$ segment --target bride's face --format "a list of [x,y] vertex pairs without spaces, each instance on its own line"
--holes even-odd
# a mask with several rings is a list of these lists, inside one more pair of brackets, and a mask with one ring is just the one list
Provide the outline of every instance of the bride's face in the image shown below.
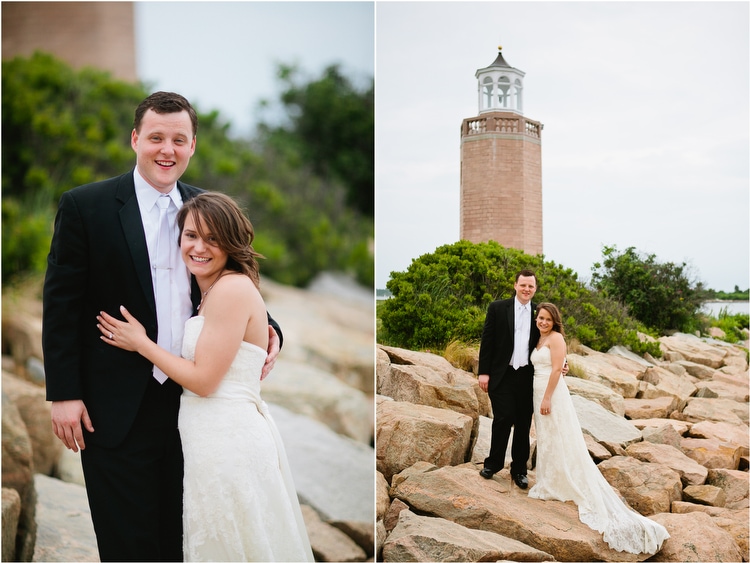
[[537,313],[536,322],[537,326],[539,330],[542,335],[548,334],[553,329],[554,323],[552,318],[550,314],[546,309],[540,308]]

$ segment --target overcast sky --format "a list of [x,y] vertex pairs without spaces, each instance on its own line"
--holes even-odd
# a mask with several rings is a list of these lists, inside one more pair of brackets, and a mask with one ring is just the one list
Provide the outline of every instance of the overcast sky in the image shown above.
[[459,239],[459,190],[460,126],[463,119],[478,114],[475,71],[493,63],[500,43],[506,62],[524,72],[524,115],[544,124],[542,139],[545,256],[588,279],[604,244],[655,254],[660,261],[687,262],[696,278],[714,289],[748,288],[750,254],[749,95],[749,3],[745,2],[422,2],[366,2],[145,2],[136,4],[137,59],[140,76],[155,88],[181,91],[203,111],[218,109],[238,134],[251,132],[260,98],[276,100],[279,91],[274,72],[277,63],[297,63],[309,74],[318,75],[326,65],[336,63],[357,79],[376,78],[376,287],[383,288],[392,271],[405,271],[413,259]]
[[376,287],[383,288],[392,271],[405,271],[413,259],[459,239],[460,126],[464,118],[478,115],[476,70],[492,64],[501,43],[506,62],[524,72],[524,115],[542,123],[544,258],[571,268],[587,281],[604,244],[655,254],[660,262],[688,262],[696,278],[715,290],[747,289],[749,264],[749,77],[748,2],[378,2],[376,8]]
[[250,133],[256,121],[256,109],[261,98],[276,101],[280,92],[275,72],[278,63],[297,64],[310,78],[318,78],[325,67],[337,63],[359,85],[372,78],[374,71],[374,5],[370,2],[137,2],[135,6],[137,65],[140,79],[158,89],[175,91],[184,95],[203,113],[217,108],[230,123],[233,133],[244,135]]

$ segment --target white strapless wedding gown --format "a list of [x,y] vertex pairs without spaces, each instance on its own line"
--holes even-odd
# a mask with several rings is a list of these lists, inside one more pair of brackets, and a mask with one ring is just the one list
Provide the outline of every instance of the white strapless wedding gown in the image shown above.
[[[257,346],[243,342],[229,370],[216,392],[204,399],[184,389],[179,414],[179,427],[184,455],[184,501],[183,505],[184,555],[187,561],[314,561],[284,449],[275,425],[260,395],[260,375],[267,353]],[[182,356],[193,361],[197,341],[203,326],[203,316],[196,316],[186,321]]]
[[560,378],[551,398],[551,412],[548,416],[539,414],[540,407],[548,382],[551,370],[551,356],[549,347],[545,346],[538,350],[532,350],[531,359],[534,366],[534,415],[537,440],[536,483],[529,491],[528,497],[546,500],[574,501],[578,507],[580,520],[591,528],[602,533],[604,541],[613,549],[633,553],[646,553],[653,554],[660,550],[663,542],[670,536],[663,526],[637,513],[624,504],[603,476],[589,455],[575,410],[564,377]]

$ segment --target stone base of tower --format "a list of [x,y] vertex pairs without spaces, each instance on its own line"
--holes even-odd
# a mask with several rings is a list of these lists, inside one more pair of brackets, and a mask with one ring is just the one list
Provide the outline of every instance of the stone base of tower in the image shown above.
[[461,133],[461,190],[460,239],[476,243],[493,240],[505,247],[515,248],[534,255],[543,253],[541,152],[541,123],[529,120],[516,112],[486,112],[463,121]]

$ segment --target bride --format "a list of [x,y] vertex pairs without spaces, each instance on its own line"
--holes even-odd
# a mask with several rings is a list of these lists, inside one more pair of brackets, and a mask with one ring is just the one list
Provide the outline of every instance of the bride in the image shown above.
[[602,534],[604,540],[612,549],[636,554],[641,553],[654,554],[660,550],[664,541],[670,537],[663,526],[637,513],[624,504],[600,472],[589,455],[567,386],[561,374],[566,353],[566,347],[559,309],[549,302],[537,305],[536,323],[540,333],[539,342],[530,357],[534,366],[534,410],[537,444],[536,484],[529,490],[528,497],[545,500],[574,501],[578,507],[580,521]]
[[232,199],[224,194],[205,192],[185,202],[178,214],[181,255],[204,295],[196,315],[186,322],[181,357],[171,354],[149,339],[142,325],[122,306],[123,322],[103,312],[97,318],[104,342],[126,350],[137,351],[183,387],[178,423],[184,456],[183,548],[186,561],[314,561],[282,443],[266,405],[260,397],[261,371],[265,360],[268,335],[266,308],[259,290],[258,255],[251,246],[254,235],[252,225]]

